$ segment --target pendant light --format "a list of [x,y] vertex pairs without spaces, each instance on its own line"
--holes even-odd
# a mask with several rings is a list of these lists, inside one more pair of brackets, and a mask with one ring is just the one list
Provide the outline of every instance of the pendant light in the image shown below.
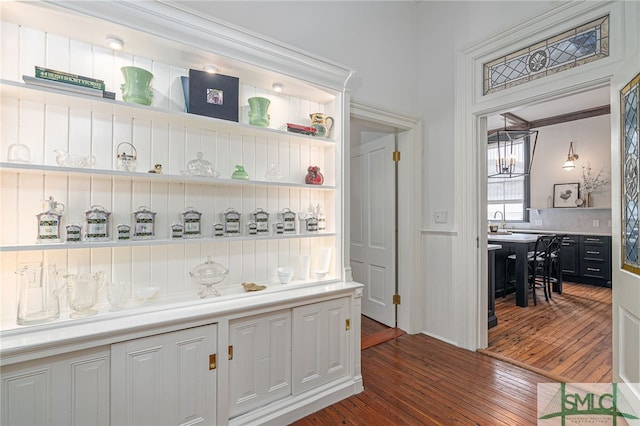
[[[529,129],[523,130],[508,130],[506,124],[506,116],[504,130],[497,130],[488,135],[488,144],[497,144],[497,156],[495,164],[495,172],[487,174],[489,178],[511,178],[529,175],[532,167],[538,136],[538,131]],[[530,144],[533,139],[533,147],[529,158],[529,152],[524,151],[522,157],[525,161],[519,162],[515,151],[518,149],[518,145],[527,146],[524,142],[528,140]]]
[[567,171],[573,170],[575,167],[575,163],[574,163],[579,157],[578,155],[574,153],[573,148],[573,141],[571,141],[567,159],[563,165],[562,168]]

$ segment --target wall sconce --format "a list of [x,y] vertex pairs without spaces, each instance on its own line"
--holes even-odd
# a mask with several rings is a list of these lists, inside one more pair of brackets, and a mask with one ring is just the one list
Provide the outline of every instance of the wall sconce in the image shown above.
[[116,36],[112,35],[108,35],[105,39],[107,44],[111,49],[116,50],[121,50],[123,49],[124,43],[122,39]]
[[278,93],[282,92],[283,88],[283,85],[279,83],[275,83],[272,85],[272,89],[276,92]]
[[574,161],[576,161],[579,157],[578,155],[574,153],[573,148],[573,141],[571,141],[569,150],[566,162],[563,164],[562,168],[567,171],[573,170],[575,168],[575,164]]
[[204,71],[211,74],[214,74],[218,72],[218,68],[213,65],[205,65],[203,68]]

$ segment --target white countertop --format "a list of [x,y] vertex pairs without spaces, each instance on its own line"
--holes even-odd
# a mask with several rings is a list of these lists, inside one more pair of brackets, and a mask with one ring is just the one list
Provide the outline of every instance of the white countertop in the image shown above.
[[151,304],[142,308],[111,313],[104,316],[97,316],[80,319],[62,320],[0,332],[0,365],[4,365],[86,348],[100,346],[162,332],[166,332],[194,325],[202,325],[216,322],[225,317],[239,315],[246,311],[253,311],[257,309],[286,308],[299,304],[301,300],[329,297],[341,294],[346,295],[362,287],[360,283],[335,281],[331,283],[306,286],[289,285],[287,291],[269,289],[259,292],[246,293],[240,297],[196,299],[195,293],[188,301],[169,304]]
[[500,234],[494,235],[488,234],[488,241],[495,242],[523,243],[535,242],[540,234],[518,233],[514,233],[509,235]]
[[573,231],[550,230],[534,229],[509,229],[511,228],[505,230],[513,233],[517,233],[552,234],[582,235],[583,236],[611,236],[611,232],[595,232]]

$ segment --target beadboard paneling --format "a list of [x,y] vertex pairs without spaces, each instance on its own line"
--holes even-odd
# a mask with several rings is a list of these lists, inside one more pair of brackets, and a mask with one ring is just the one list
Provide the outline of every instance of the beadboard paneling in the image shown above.
[[[19,87],[3,91],[0,133],[0,160],[5,161],[9,146],[15,142],[29,147],[32,164],[56,167],[56,151],[95,158],[94,170],[116,170],[116,154],[131,148],[122,142],[134,144],[138,158],[137,171],[143,173],[160,163],[165,174],[179,176],[199,151],[211,162],[223,178],[229,178],[236,165],[242,165],[252,179],[262,180],[272,163],[284,173],[284,182],[303,183],[309,165],[319,165],[325,174],[325,185],[335,185],[336,147],[329,143],[319,144],[292,134],[257,132],[249,126],[231,125],[184,114],[184,97],[180,77],[188,74],[188,65],[163,63],[70,39],[62,36],[4,22],[1,26],[2,43],[0,79],[21,83],[23,75],[33,76],[36,65],[105,80],[107,90],[115,92],[118,101],[122,101],[120,86],[125,82],[119,67],[132,65],[148,69],[154,74],[153,103],[150,108],[115,106],[111,103],[72,96],[66,97],[43,91],[41,95]],[[215,184],[205,179],[200,183],[156,178],[152,175],[127,176],[98,173],[50,173],[28,170],[23,173],[2,168],[0,172],[0,198],[3,206],[16,206],[3,209],[0,245],[34,244],[37,236],[36,215],[44,209],[43,201],[51,196],[66,206],[62,224],[83,223],[83,212],[93,205],[101,205],[111,212],[111,233],[120,222],[131,223],[131,212],[141,206],[146,206],[157,212],[156,233],[158,239],[169,239],[171,226],[187,206],[202,211],[202,235],[209,237],[222,212],[231,206],[241,212],[245,221],[251,211],[261,207],[273,215],[286,207],[297,213],[322,205],[327,217],[327,231],[336,233],[335,193],[321,188]],[[0,293],[3,320],[14,317],[17,307],[17,277],[13,272],[26,262],[43,262],[74,273],[104,270],[108,281],[128,281],[133,287],[158,286],[162,296],[198,291],[187,273],[209,255],[229,269],[228,285],[237,286],[244,282],[268,283],[277,280],[276,267],[292,265],[299,254],[315,255],[321,247],[335,247],[337,237],[325,236],[274,240],[239,241],[231,239],[207,240],[182,244],[141,245],[91,248],[78,244],[57,250],[0,252],[2,283]],[[269,111],[273,129],[289,122],[305,124],[313,112],[333,113],[338,105],[317,103],[246,85],[240,85],[241,123],[248,123],[247,99],[252,96],[268,96],[272,101]],[[101,312],[109,310],[104,291],[98,304]],[[330,275],[340,275],[339,262],[332,261]],[[68,316],[69,311],[63,294],[61,317]]]

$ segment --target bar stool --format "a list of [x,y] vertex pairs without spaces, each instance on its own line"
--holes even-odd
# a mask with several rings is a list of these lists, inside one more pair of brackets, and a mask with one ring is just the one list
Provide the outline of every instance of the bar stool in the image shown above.
[[[529,288],[532,292],[533,303],[537,306],[536,293],[535,295],[536,288],[542,288],[547,302],[551,297],[551,286],[555,279],[552,275],[554,264],[554,259],[559,259],[559,251],[560,243],[556,235],[542,235],[537,238],[535,245],[534,250],[528,252],[527,256],[529,272]],[[505,296],[506,294],[506,286],[510,285],[514,287],[514,280],[510,279],[510,272],[516,260],[516,255],[513,254],[506,257],[506,267]],[[560,264],[556,260],[555,265]]]

